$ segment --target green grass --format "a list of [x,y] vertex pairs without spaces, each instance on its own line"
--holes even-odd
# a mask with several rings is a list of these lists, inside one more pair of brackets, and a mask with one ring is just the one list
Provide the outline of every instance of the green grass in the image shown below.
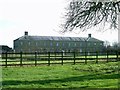
[[110,63],[94,64],[90,64],[88,63],[87,65],[83,64],[78,64],[74,65],[68,64],[62,65],[40,66],[33,66],[13,67],[9,67],[7,68],[3,67],[2,70],[3,88],[118,88],[118,77],[119,79],[118,70],[118,62],[108,62]]

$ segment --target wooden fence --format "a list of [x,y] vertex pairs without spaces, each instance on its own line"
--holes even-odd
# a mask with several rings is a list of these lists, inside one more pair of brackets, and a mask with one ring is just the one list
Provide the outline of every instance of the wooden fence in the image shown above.
[[43,53],[39,52],[24,53],[22,52],[18,53],[14,53],[10,52],[2,53],[1,58],[3,59],[0,59],[1,61],[0,66],[6,66],[4,67],[11,66],[16,66],[20,65],[18,66],[29,65],[35,65],[35,66],[43,64],[51,65],[52,64],[60,64],[62,65],[66,63],[74,63],[72,64],[80,63],[84,63],[86,64],[90,62],[93,62],[97,64],[97,63],[102,62],[119,61],[120,59],[120,52],[116,51],[116,52],[89,52],[90,53],[86,52],[41,52]]

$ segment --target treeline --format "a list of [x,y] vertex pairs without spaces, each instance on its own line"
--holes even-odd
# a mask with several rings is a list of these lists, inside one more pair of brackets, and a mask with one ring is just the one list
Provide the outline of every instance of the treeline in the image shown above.
[[103,49],[103,52],[109,51],[107,52],[113,52],[120,51],[120,43],[114,42],[111,46],[109,42],[105,42]]

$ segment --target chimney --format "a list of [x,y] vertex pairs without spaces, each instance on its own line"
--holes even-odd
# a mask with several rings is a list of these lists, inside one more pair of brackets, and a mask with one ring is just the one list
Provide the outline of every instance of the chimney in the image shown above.
[[25,33],[25,36],[28,36],[28,31],[25,31],[24,35]]
[[91,38],[91,34],[88,34],[88,38]]

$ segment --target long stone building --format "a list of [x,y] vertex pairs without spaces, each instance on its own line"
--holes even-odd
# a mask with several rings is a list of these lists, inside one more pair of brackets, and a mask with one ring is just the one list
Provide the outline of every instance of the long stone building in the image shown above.
[[34,36],[28,35],[28,32],[25,32],[24,36],[22,36],[18,38],[15,40],[14,41],[14,48],[15,52],[36,52],[34,51],[39,52],[55,52],[55,51],[59,52],[63,51],[65,52],[69,52],[74,51],[81,52],[88,51],[86,52],[97,51],[101,51],[103,47],[103,44],[104,42],[95,38],[92,37],[91,34],[88,34],[88,37],[63,37],[47,36]]

